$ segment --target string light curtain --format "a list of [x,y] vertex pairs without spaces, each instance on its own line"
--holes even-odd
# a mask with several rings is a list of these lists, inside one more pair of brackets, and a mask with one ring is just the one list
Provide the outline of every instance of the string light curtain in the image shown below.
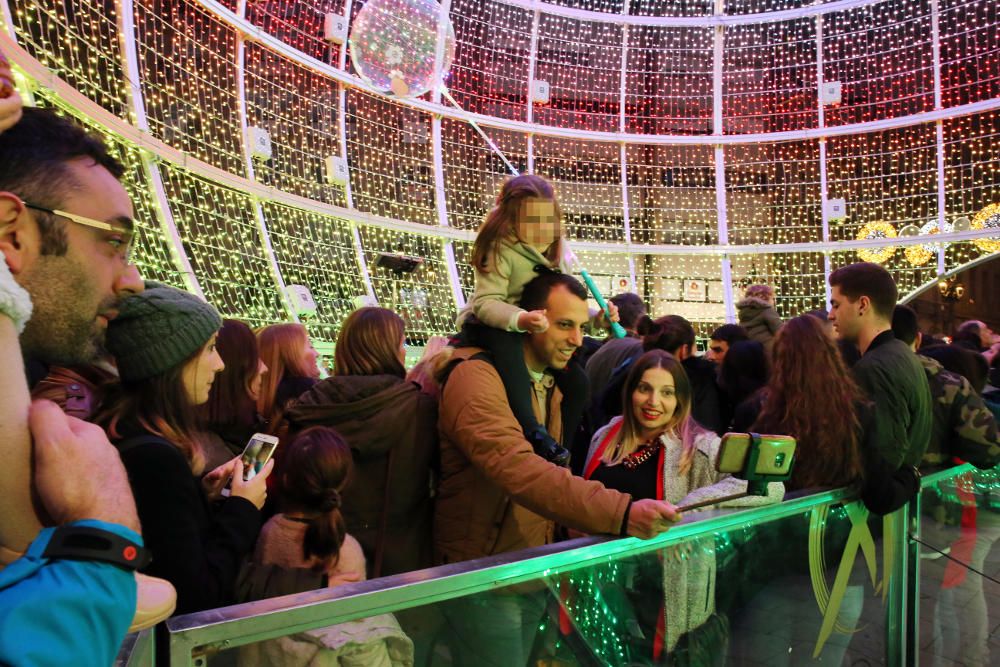
[[[903,294],[995,251],[989,240],[936,244],[930,235],[962,229],[1000,198],[997,112],[1000,84],[1000,16],[992,0],[900,0],[830,4],[804,0],[725,0],[719,9],[730,19],[720,28],[715,0],[563,0],[535,5],[524,0],[454,0],[449,4],[458,50],[446,83],[461,107],[480,115],[488,134],[519,169],[543,174],[555,183],[566,212],[567,231],[591,272],[611,293],[624,284],[644,296],[653,314],[681,313],[704,332],[720,323],[749,280],[773,284],[783,317],[823,305],[826,270],[874,254],[895,274]],[[305,284],[317,299],[318,313],[306,322],[317,341],[332,342],[345,314],[367,293],[404,314],[411,339],[451,330],[459,298],[471,293],[470,241],[508,169],[451,106],[417,108],[408,100],[390,100],[357,86],[344,48],[322,35],[326,12],[355,15],[365,3],[358,0],[91,1],[5,0],[17,46],[84,97],[69,103],[43,85],[34,91],[38,103],[59,106],[105,133],[127,167],[126,182],[140,218],[138,260],[144,276],[191,287],[183,255],[203,293],[226,313],[260,325],[293,317],[279,284]],[[425,259],[416,272],[399,277],[374,265],[380,252],[405,253]],[[902,238],[895,248],[829,251],[810,245],[859,239]],[[271,139],[272,157],[250,157],[246,128],[263,128]],[[327,161],[345,155],[350,169],[348,184],[329,182]],[[822,105],[818,87],[839,82],[841,102]],[[534,80],[550,84],[550,102],[533,101],[529,88]],[[846,217],[823,212],[825,197],[846,200]],[[109,132],[118,122],[148,131],[148,135]],[[908,250],[902,243],[914,227],[926,238]],[[758,244],[754,253],[730,251],[718,244]],[[939,111],[940,120],[907,117]],[[894,128],[868,125],[898,120]]]

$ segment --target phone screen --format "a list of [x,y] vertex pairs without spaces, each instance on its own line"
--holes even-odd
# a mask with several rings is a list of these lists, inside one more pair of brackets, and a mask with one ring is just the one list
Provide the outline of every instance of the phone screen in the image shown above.
[[[256,433],[251,438],[240,457],[243,465],[243,481],[248,481],[254,478],[263,468],[271,458],[278,444],[278,438],[266,434]],[[228,497],[231,487],[231,480],[221,494]]]

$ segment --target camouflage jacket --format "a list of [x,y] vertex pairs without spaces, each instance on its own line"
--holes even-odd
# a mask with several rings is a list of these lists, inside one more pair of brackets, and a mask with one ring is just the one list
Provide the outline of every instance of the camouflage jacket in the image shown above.
[[983,469],[988,469],[1000,462],[1000,440],[997,423],[992,413],[972,387],[966,378],[943,368],[936,360],[921,355],[917,355],[924,368],[929,384],[932,397],[933,414],[931,440],[922,460],[921,466],[936,466],[949,463],[953,456]]

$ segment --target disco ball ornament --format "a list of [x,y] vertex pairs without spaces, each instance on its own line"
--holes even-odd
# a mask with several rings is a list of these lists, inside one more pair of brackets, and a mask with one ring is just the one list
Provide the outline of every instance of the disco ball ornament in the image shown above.
[[352,26],[349,41],[353,65],[362,79],[381,91],[400,97],[417,97],[434,88],[438,83],[435,71],[439,27],[444,20],[444,44],[441,67],[441,78],[449,71],[455,55],[455,30],[447,15],[441,16],[441,6],[433,0],[368,0],[357,14]]
[[985,229],[997,230],[999,234],[995,237],[991,237],[974,239],[973,242],[980,250],[990,253],[995,252],[1000,252],[1000,204],[994,203],[983,208],[971,221],[971,228],[976,230]]
[[[892,224],[882,221],[868,222],[859,229],[857,240],[871,240],[889,238],[897,238],[897,232]],[[896,251],[897,247],[891,245],[871,248],[862,248],[858,250],[859,257],[865,262],[883,263],[889,260]]]

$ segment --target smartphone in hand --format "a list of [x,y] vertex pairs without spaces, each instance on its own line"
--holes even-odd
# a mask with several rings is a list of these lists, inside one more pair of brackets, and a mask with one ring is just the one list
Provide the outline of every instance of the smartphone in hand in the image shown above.
[[[271,458],[279,442],[278,437],[262,433],[255,433],[249,441],[240,457],[243,464],[243,475],[244,481],[249,481],[259,473]],[[230,479],[220,493],[227,498],[230,494],[232,479]]]

